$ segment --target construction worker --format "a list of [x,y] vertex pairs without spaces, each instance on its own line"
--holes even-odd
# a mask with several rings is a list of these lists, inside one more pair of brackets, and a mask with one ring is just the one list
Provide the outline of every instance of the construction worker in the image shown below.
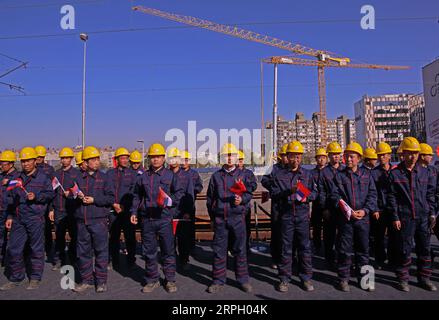
[[7,231],[5,225],[9,209],[8,206],[7,191],[10,181],[16,180],[19,176],[19,172],[15,169],[14,165],[16,161],[16,155],[14,151],[8,150],[4,150],[0,156],[0,167],[1,171],[0,176],[1,183],[0,188],[0,264],[2,268],[5,263],[5,256],[7,244]]
[[[312,234],[314,249],[320,250],[322,242],[322,225],[323,227],[322,205],[319,201],[318,197],[312,204],[311,222],[312,228]],[[317,185],[319,182],[321,171],[326,167],[328,160],[328,155],[325,148],[318,148],[315,155],[316,165],[311,171],[314,181]]]
[[364,150],[363,163],[363,167],[366,169],[372,170],[375,168],[378,161],[378,156],[375,149],[373,148],[367,148]]
[[83,152],[81,151],[75,155],[75,161],[77,166],[80,171],[81,172],[85,172],[87,169],[87,165],[85,161],[83,161],[82,156]]
[[[392,150],[390,145],[384,142],[380,142],[377,147],[376,153],[380,164],[374,168],[371,173],[375,183],[377,191],[377,211],[372,214],[370,224],[370,233],[371,237],[370,250],[374,253],[375,263],[375,267],[378,269],[382,269],[389,253],[389,263],[390,265],[395,262],[394,255],[395,250],[392,251],[394,242],[391,234],[391,217],[390,213],[387,209],[387,197],[389,182],[389,177],[392,166],[390,162],[391,160]],[[388,251],[386,254],[386,248],[385,241],[386,229],[388,234]]]
[[[11,206],[6,223],[6,228],[11,230],[7,251],[8,258],[7,259],[8,267],[10,271],[9,282],[0,287],[0,291],[10,290],[20,285],[24,281],[26,274],[24,259],[23,257],[26,244],[30,246],[30,280],[27,289],[32,290],[39,288],[44,268],[44,215],[47,210],[48,205],[54,196],[51,180],[43,171],[37,168],[36,164],[37,154],[34,148],[26,147],[21,150],[19,155],[22,169],[23,170],[15,181],[15,187],[7,193],[8,202]],[[8,184],[11,188],[12,181]]]
[[[242,170],[248,184],[250,188],[248,191],[252,193],[257,190],[257,183],[256,178],[252,171],[246,168],[245,165],[245,155],[243,151],[242,150],[238,150],[238,160],[237,169]],[[247,205],[246,220],[246,228],[247,236],[246,243],[247,253],[251,252],[250,251],[251,228],[251,204],[250,201]]]
[[67,264],[65,251],[66,243],[66,234],[68,229],[70,239],[68,253],[71,264],[76,263],[76,240],[77,236],[76,227],[76,221],[74,215],[77,208],[77,202],[70,195],[69,189],[73,187],[76,180],[78,180],[80,173],[77,169],[72,166],[72,162],[75,154],[71,148],[66,147],[60,150],[59,155],[62,167],[54,173],[61,186],[55,190],[55,197],[51,205],[52,207],[49,213],[50,220],[55,223],[55,233],[56,237],[55,244],[55,252],[52,270],[55,271],[60,269],[62,265]]
[[[130,168],[129,163],[130,152],[125,148],[121,147],[116,150],[115,154],[115,158],[117,162],[117,167],[108,171],[107,176],[113,187],[115,197],[112,205],[114,209],[110,211],[109,222],[110,237],[109,241],[110,259],[113,268],[118,268],[120,264],[119,257],[121,232],[123,231],[127,254],[127,264],[129,268],[135,267],[135,257],[136,249],[135,226],[130,221],[130,214],[133,201],[134,186],[137,178],[137,172]],[[108,265],[111,269],[111,264]]]
[[[196,210],[195,201],[192,208],[183,214],[183,219],[190,219],[192,222],[187,222],[181,225],[179,231],[183,241],[180,245],[180,248],[185,248],[185,252],[187,252],[187,259],[191,255],[193,250],[195,246],[195,228]],[[187,151],[183,151],[182,156],[183,162],[182,169],[188,173],[192,180],[193,188],[193,192],[192,199],[196,200],[197,196],[203,189],[203,185],[202,180],[198,172],[191,168],[191,154]],[[180,256],[181,258],[181,251]]]
[[405,137],[401,143],[401,147],[404,161],[391,171],[390,178],[390,189],[388,197],[389,209],[392,213],[393,227],[397,230],[398,260],[396,271],[398,282],[398,287],[401,291],[408,292],[409,269],[411,264],[411,253],[414,239],[416,247],[417,261],[417,276],[420,286],[429,291],[437,291],[436,287],[430,280],[431,273],[430,238],[430,229],[434,226],[436,218],[436,186],[437,178],[435,174],[427,168],[418,163],[419,154],[421,150],[420,145],[417,139],[412,137]]
[[173,293],[177,291],[175,280],[176,261],[172,221],[173,217],[173,208],[178,207],[179,201],[184,194],[183,188],[179,184],[177,179],[172,171],[164,167],[166,151],[163,145],[155,143],[149,147],[148,154],[150,165],[143,175],[139,176],[135,185],[133,204],[131,211],[131,223],[136,224],[140,221],[142,228],[142,244],[146,267],[144,279],[145,284],[142,290],[145,293],[149,293],[160,286],[158,266],[157,247],[157,238],[159,241],[161,256],[163,263],[163,270],[165,278],[165,288],[169,293]]
[[72,290],[79,293],[95,287],[97,293],[102,293],[107,291],[108,257],[108,216],[110,208],[114,203],[115,195],[114,188],[107,174],[100,171],[100,152],[95,146],[87,146],[83,151],[82,159],[87,165],[87,170],[80,174],[76,182],[79,189],[76,200],[78,205],[75,213],[75,217],[77,222],[77,246],[78,266],[80,277],[80,283]]
[[167,155],[167,161],[169,168],[174,174],[174,176],[185,193],[180,200],[178,206],[174,208],[172,214],[175,219],[172,223],[176,223],[175,242],[178,253],[179,262],[184,271],[188,271],[190,266],[188,263],[191,248],[190,235],[186,233],[190,231],[189,227],[192,221],[184,221],[186,220],[191,220],[189,215],[195,205],[193,179],[190,174],[181,168],[181,151],[177,148],[173,147],[168,150]]
[[[47,211],[45,214],[45,250],[48,262],[53,263],[53,237],[52,232],[53,224],[50,220],[48,215],[51,206],[50,203],[47,207]],[[37,164],[37,168],[41,170],[51,179],[53,179],[55,172],[54,168],[45,162],[45,158],[47,154],[47,149],[43,146],[40,145],[35,147],[35,150],[37,154],[37,158],[36,162]]]
[[284,144],[279,150],[277,158],[278,162],[272,166],[270,171],[265,175],[261,178],[261,183],[264,188],[268,190],[271,199],[271,223],[270,227],[271,231],[270,250],[271,255],[272,259],[272,263],[271,267],[276,270],[281,261],[281,248],[282,244],[281,233],[281,228],[279,216],[279,210],[278,203],[272,199],[274,177],[276,172],[285,168],[288,164],[288,159],[286,155],[288,144]]
[[[369,215],[377,211],[377,193],[373,177],[370,170],[364,168],[359,165],[363,154],[362,146],[355,142],[351,142],[347,146],[344,152],[346,167],[342,170],[337,172],[331,185],[331,201],[337,205],[338,211],[336,216],[338,233],[336,243],[336,247],[338,259],[337,264],[339,281],[337,288],[344,292],[350,292],[349,281],[354,257],[355,259],[356,275],[360,285],[361,277],[361,268],[369,264]],[[340,200],[342,200],[352,209],[346,210],[340,205]],[[369,286],[364,290],[369,291],[374,291],[374,286]]]
[[[247,180],[243,170],[239,170],[236,165],[238,160],[238,150],[234,144],[230,143],[226,143],[222,147],[220,152],[222,167],[211,176],[207,192],[207,200],[206,205],[214,231],[214,237],[212,246],[214,254],[213,265],[213,281],[207,290],[210,293],[215,293],[223,289],[226,281],[226,273],[228,241],[229,232],[233,234],[233,238],[232,253],[235,260],[235,275],[240,287],[244,292],[248,293],[252,291],[252,287],[249,280],[246,244],[247,234],[245,224],[245,217],[247,210],[247,205],[252,200],[251,186]],[[239,186],[241,191],[232,192],[230,189],[235,186]]]
[[[279,205],[279,212],[281,223],[281,232],[282,242],[281,261],[279,265],[279,274],[280,282],[277,289],[281,292],[287,292],[292,274],[293,246],[297,248],[298,253],[299,271],[299,276],[301,280],[304,291],[313,291],[314,287],[311,281],[312,275],[312,254],[310,240],[310,208],[309,203],[317,199],[317,186],[310,171],[301,166],[304,149],[302,144],[298,141],[293,141],[289,143],[286,151],[288,160],[288,166],[281,170],[275,172],[273,184],[272,200],[276,201]],[[305,187],[309,194],[302,194]]]
[[131,168],[139,175],[143,174],[144,170],[143,166],[142,165],[142,155],[139,151],[135,150],[130,154],[130,158],[129,159]]
[[318,200],[322,207],[323,225],[323,240],[325,255],[325,259],[328,269],[332,270],[335,269],[335,253],[334,248],[336,236],[336,218],[338,214],[338,211],[335,205],[330,198],[331,193],[330,186],[337,172],[343,170],[343,166],[341,164],[341,155],[343,151],[339,143],[337,142],[332,142],[328,144],[326,151],[328,155],[329,164],[321,170],[318,186],[319,194],[319,198]]

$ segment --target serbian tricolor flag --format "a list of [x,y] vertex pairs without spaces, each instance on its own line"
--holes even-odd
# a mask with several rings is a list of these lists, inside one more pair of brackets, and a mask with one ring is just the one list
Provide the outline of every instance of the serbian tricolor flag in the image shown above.
[[76,182],[75,182],[73,187],[68,190],[72,193],[74,199],[76,199],[79,194],[81,191],[78,186]]
[[342,211],[347,219],[348,220],[350,220],[352,214],[354,210],[342,199],[340,199],[339,202],[339,206]]
[[239,180],[235,181],[235,182],[229,190],[233,193],[241,197],[247,190],[245,185],[244,184],[240,178]]
[[159,193],[157,197],[157,202],[158,206],[163,208],[172,206],[172,199],[165,193],[161,187],[159,187]]
[[296,200],[300,201],[301,202],[305,202],[310,194],[311,194],[311,191],[300,181],[297,182],[296,193]]
[[6,190],[9,191],[10,191],[18,187],[21,188],[23,188],[23,184],[21,179],[17,179],[15,180],[10,180],[9,182]]
[[60,187],[62,187],[62,186],[57,177],[54,177],[52,180],[52,186],[53,190],[55,190]]

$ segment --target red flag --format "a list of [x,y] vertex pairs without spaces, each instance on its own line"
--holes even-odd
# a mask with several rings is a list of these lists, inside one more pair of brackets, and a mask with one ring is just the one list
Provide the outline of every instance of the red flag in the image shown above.
[[297,184],[296,195],[296,199],[301,202],[305,202],[307,198],[311,193],[311,191],[300,181],[299,180]]
[[161,187],[159,187],[159,193],[156,200],[159,207],[168,207],[172,206],[172,199],[165,193]]
[[241,197],[247,190],[245,185],[244,184],[240,178],[239,180],[235,181],[234,185],[229,189],[232,193],[234,193],[239,196]]
[[78,186],[76,182],[75,182],[73,187],[68,190],[72,193],[74,199],[76,199],[79,194],[81,191]]

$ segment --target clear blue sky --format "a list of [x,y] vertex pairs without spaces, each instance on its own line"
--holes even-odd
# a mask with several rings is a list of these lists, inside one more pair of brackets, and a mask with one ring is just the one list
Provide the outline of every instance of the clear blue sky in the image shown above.
[[[422,91],[421,67],[439,56],[439,22],[428,17],[439,16],[439,2],[435,0],[404,1],[396,0],[341,1],[241,0],[206,1],[202,0],[173,1],[169,0],[132,1],[128,0],[25,1],[1,0],[0,5],[0,52],[29,62],[29,68],[17,71],[1,80],[24,86],[27,97],[0,85],[1,130],[0,148],[40,144],[52,147],[79,144],[81,132],[82,44],[77,35],[81,32],[134,28],[150,28],[170,26],[174,28],[131,32],[91,33],[88,46],[87,144],[135,147],[137,139],[144,138],[146,142],[163,141],[166,130],[175,127],[185,129],[187,120],[198,120],[198,128],[260,128],[259,59],[288,52],[205,30],[184,28],[178,23],[131,11],[131,5],[140,4],[171,12],[194,16],[228,24],[239,23],[253,23],[241,27],[315,48],[328,50],[350,57],[354,60],[373,63],[410,65],[412,70],[387,72],[383,71],[348,69],[327,71],[327,102],[329,118],[344,114],[353,117],[353,103],[366,94],[373,95]],[[308,117],[318,109],[316,68],[279,66],[279,113],[288,118],[301,111]],[[60,28],[60,7],[68,3],[74,5],[76,12],[76,30],[65,31]],[[376,11],[376,30],[365,31],[360,28],[360,7],[365,4],[373,4]],[[267,120],[271,118],[272,90],[272,66],[265,65],[265,112]],[[0,71],[5,71],[15,63],[0,56]],[[62,36],[28,37],[33,35],[58,35]]]

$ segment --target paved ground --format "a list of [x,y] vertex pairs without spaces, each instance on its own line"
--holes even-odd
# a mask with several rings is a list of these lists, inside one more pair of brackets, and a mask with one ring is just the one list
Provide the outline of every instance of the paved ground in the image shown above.
[[[278,283],[277,272],[271,269],[269,255],[265,253],[252,253],[249,258],[252,283],[254,287],[254,293],[246,294],[238,289],[232,270],[229,267],[228,276],[228,284],[224,290],[218,294],[212,295],[205,292],[206,287],[210,284],[212,254],[209,243],[198,243],[190,272],[185,273],[178,270],[177,278],[178,292],[174,294],[168,294],[162,287],[150,294],[144,294],[140,292],[143,272],[143,260],[139,257],[137,261],[139,267],[129,272],[123,264],[119,270],[109,271],[108,292],[103,294],[97,294],[92,290],[84,294],[77,294],[70,291],[61,289],[60,282],[62,275],[58,272],[52,270],[47,263],[41,288],[36,291],[26,291],[24,285],[9,292],[0,292],[0,300],[21,299],[25,300],[32,299],[62,299],[71,300],[84,299],[88,300],[97,299],[105,300],[116,299],[140,300],[144,299],[165,300],[192,300],[213,299],[236,300],[269,299],[298,300],[308,299],[317,300],[351,300],[363,300],[367,299],[388,300],[406,299],[415,300],[439,299],[439,293],[428,292],[416,286],[415,277],[412,277],[411,293],[402,293],[395,288],[395,279],[393,273],[386,271],[377,271],[376,280],[376,292],[370,293],[365,292],[358,288],[355,281],[352,281],[351,293],[343,293],[336,290],[333,286],[336,280],[335,274],[324,269],[323,259],[317,254],[313,261],[315,270],[314,277],[315,292],[307,293],[298,288],[298,277],[294,276],[288,294],[282,294],[274,290],[274,286]],[[439,263],[436,262],[432,280],[439,286]],[[439,253],[439,244],[435,238],[434,249]],[[0,274],[0,284],[6,281],[5,275]]]

